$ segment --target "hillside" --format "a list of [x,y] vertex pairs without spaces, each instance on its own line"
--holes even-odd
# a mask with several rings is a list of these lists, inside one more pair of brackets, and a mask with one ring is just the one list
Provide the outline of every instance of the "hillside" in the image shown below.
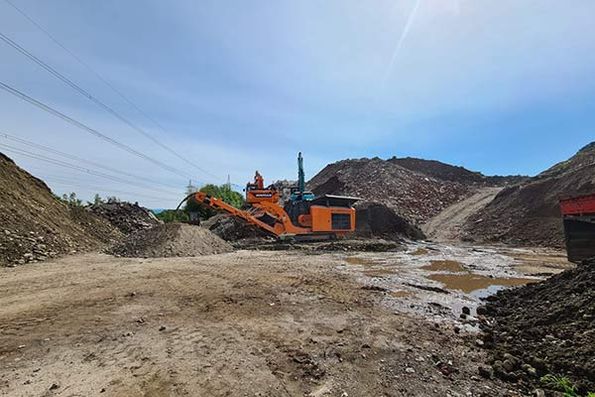
[[97,248],[120,237],[120,233],[107,222],[95,216],[82,208],[72,208],[57,199],[45,183],[31,175],[16,165],[11,159],[0,153],[0,218],[0,265],[20,264],[35,261],[40,261],[74,251],[85,251]]
[[327,194],[342,194],[356,196],[366,201],[381,203],[416,224],[421,224],[439,213],[448,206],[472,194],[474,188],[468,184],[438,179],[406,168],[391,160],[383,160],[379,158],[365,158],[339,161],[328,165],[309,181],[308,186],[316,195]]
[[584,147],[575,155],[566,161],[555,165],[537,176],[519,185],[506,188],[498,194],[492,202],[468,219],[463,234],[465,239],[478,242],[501,242],[520,245],[539,245],[561,247],[564,243],[564,237],[559,208],[559,199],[564,197],[595,192],[595,142]]

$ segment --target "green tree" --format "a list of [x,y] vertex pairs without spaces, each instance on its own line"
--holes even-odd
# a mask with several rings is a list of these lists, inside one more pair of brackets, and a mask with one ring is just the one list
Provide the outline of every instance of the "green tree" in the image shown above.
[[78,207],[82,206],[82,200],[78,199],[76,193],[74,192],[69,193],[71,194],[63,194],[62,198],[62,202],[63,201],[69,205]]
[[[199,189],[200,191],[217,198],[237,208],[241,208],[244,203],[244,199],[241,194],[231,189],[228,184],[220,185],[208,184]],[[188,213],[195,212],[203,219],[207,219],[216,214],[216,211],[201,204],[190,198],[186,203],[184,210]],[[186,193],[191,194],[197,190],[189,191]]]

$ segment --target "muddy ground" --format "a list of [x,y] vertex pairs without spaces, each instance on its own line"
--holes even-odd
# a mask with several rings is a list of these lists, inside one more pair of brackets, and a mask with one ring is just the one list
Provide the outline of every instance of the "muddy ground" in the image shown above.
[[305,396],[520,396],[513,384],[479,376],[478,367],[486,361],[485,352],[477,346],[473,317],[461,320],[459,313],[464,305],[473,310],[480,297],[504,284],[527,282],[569,266],[559,252],[468,247],[411,243],[404,251],[381,253],[318,253],[295,251],[245,251],[191,258],[117,258],[100,254],[73,256],[54,261],[13,268],[0,268],[0,394],[11,396]]

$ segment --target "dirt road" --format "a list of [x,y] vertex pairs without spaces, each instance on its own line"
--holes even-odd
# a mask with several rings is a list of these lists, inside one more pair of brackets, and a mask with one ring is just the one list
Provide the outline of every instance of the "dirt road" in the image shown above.
[[460,238],[461,227],[469,217],[491,202],[502,188],[498,187],[487,187],[479,190],[473,195],[466,199],[452,205],[447,208],[423,225],[422,229],[429,238],[436,241],[454,241]]
[[[383,275],[358,270],[362,266],[348,263],[345,254],[307,254],[303,252],[273,252],[239,251],[233,253],[192,258],[148,259],[126,259],[97,254],[68,257],[57,261],[14,268],[0,268],[0,394],[10,396],[305,396],[484,396],[517,395],[509,385],[481,378],[477,370],[485,358],[483,352],[474,347],[475,336],[462,337],[454,332],[454,322],[434,322],[423,316],[399,311],[386,302],[412,298],[369,287]],[[411,257],[423,258],[415,251]]]

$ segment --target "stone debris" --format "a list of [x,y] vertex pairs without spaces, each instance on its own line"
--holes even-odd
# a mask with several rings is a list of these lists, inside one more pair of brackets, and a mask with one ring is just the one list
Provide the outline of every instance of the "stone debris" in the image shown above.
[[264,238],[271,237],[271,235],[262,229],[250,224],[239,218],[226,214],[221,213],[214,216],[205,221],[202,222],[202,226],[206,228],[224,240],[229,241],[234,241],[251,238]]
[[198,226],[176,223],[166,223],[168,224],[158,225],[152,228],[138,231],[128,236],[120,243],[107,249],[106,252],[115,255],[125,257],[179,257],[196,256],[231,252],[233,249],[229,244],[205,228]]
[[58,256],[75,252],[84,252],[94,250],[118,240],[122,235],[107,222],[95,216],[81,207],[70,206],[56,198],[45,183],[31,175],[16,165],[11,159],[0,153],[0,211],[0,266],[14,266],[45,261]]
[[528,391],[540,385],[540,377],[550,374],[566,376],[583,392],[595,390],[595,335],[593,331],[595,327],[595,258],[584,262],[575,269],[565,271],[542,282],[528,285],[515,289],[501,291],[490,297],[482,312],[486,314],[482,322],[482,327],[485,332],[483,345],[490,350],[492,368],[495,376],[508,381],[520,382]]
[[125,234],[129,234],[141,230],[148,229],[161,223],[150,210],[140,206],[136,203],[132,204],[127,202],[109,201],[108,202],[89,206],[88,210],[94,214],[106,220],[115,227]]

